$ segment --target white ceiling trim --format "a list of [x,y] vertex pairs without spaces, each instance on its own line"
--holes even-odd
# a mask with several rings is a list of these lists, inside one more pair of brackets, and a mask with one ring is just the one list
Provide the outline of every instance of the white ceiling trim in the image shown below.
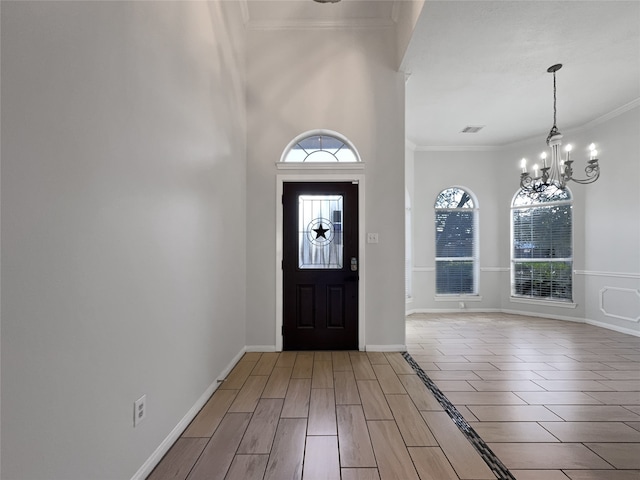
[[249,20],[246,27],[251,30],[304,30],[313,29],[317,30],[330,29],[370,29],[390,28],[394,26],[394,22],[390,19],[362,19],[340,20],[321,20],[299,19],[293,19],[288,21],[274,20]]
[[608,113],[589,122],[573,130],[575,131],[590,128],[598,125],[614,118],[632,109],[640,106],[640,98],[638,98]]
[[[568,129],[563,129],[563,134],[565,137],[569,135],[578,133],[582,131],[596,126],[612,119],[634,108],[640,107],[640,98],[637,99],[593,120],[580,126]],[[538,139],[542,138],[546,135],[543,132],[542,134],[502,146],[501,149],[508,149],[526,145]]]
[[448,152],[471,151],[479,152],[482,151],[497,151],[502,150],[506,147],[498,146],[417,146],[414,151],[425,151]]
[[[539,135],[504,145],[482,146],[432,146],[428,145],[420,146],[414,144],[410,142],[414,146],[413,151],[439,152],[472,151],[480,152],[487,151],[498,151],[507,150],[516,147],[526,145],[545,136],[544,133]],[[631,110],[640,106],[640,97],[618,108],[589,122],[578,127],[564,130],[564,135],[570,135],[596,126],[610,120]]]

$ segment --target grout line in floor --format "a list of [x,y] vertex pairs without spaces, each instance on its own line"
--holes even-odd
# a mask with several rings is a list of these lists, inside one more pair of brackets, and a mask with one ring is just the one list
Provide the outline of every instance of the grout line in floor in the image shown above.
[[419,377],[463,434],[473,446],[481,457],[496,476],[498,480],[517,480],[489,447],[462,416],[457,409],[421,368],[408,352],[403,352],[402,355],[411,366]]

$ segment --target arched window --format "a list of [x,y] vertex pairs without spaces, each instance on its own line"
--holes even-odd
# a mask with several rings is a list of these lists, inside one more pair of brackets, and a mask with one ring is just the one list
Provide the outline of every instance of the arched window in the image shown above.
[[348,140],[337,133],[321,130],[307,132],[293,140],[284,151],[281,162],[292,163],[352,163],[360,161],[358,153]]
[[511,252],[512,269],[511,278],[511,296],[545,300],[572,301],[572,196],[568,188],[563,189],[552,186],[541,194],[532,196],[521,190],[517,192],[513,199],[511,210],[512,247]]
[[477,203],[469,191],[459,187],[450,187],[440,192],[435,203],[435,217],[436,285],[436,294],[443,295],[477,295],[477,250]]

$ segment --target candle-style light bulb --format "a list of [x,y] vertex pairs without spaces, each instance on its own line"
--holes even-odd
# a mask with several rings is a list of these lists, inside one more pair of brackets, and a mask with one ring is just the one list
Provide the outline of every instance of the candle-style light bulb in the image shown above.
[[590,159],[592,160],[596,158],[597,158],[598,151],[594,149],[590,151]]
[[527,162],[525,158],[522,158],[521,161],[521,165],[522,173],[526,173],[527,171],[526,166],[526,162]]
[[534,177],[537,177],[538,175],[538,168],[539,168],[537,164],[535,164],[533,165],[534,173]]
[[566,161],[569,161],[570,159],[570,153],[572,150],[572,146],[573,145],[569,144],[565,146],[566,156]]
[[545,152],[543,152],[540,156],[540,157],[543,161],[543,167],[546,168],[547,166],[546,161],[547,157],[547,153]]

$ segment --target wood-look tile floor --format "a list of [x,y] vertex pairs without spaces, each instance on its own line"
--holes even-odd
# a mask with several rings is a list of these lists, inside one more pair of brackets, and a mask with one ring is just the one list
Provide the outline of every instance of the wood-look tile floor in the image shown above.
[[[400,353],[358,352],[281,352],[246,354],[148,478],[152,480],[179,479],[364,480],[480,480],[497,478]],[[410,354],[518,480],[640,480],[640,338],[581,324],[502,314],[413,315],[407,319],[407,342]]]
[[514,476],[517,480],[640,480],[640,338],[584,324],[504,314],[411,315],[407,322],[407,341],[409,353]]

